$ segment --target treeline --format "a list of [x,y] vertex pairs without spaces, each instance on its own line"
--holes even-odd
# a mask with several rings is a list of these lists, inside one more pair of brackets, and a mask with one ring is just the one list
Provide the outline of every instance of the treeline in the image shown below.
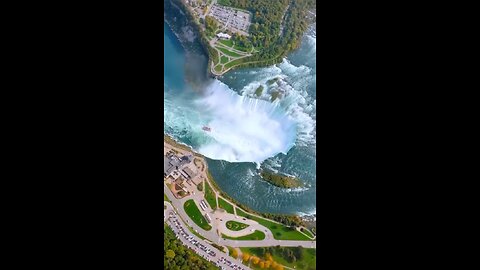
[[270,246],[271,247],[262,247],[258,250],[261,256],[269,256],[269,254],[275,254],[284,258],[287,262],[292,263],[303,260],[305,255],[304,256],[305,251],[303,247],[299,246],[300,247],[286,247],[278,246],[274,247]]
[[[306,20],[308,10],[315,8],[315,0],[280,0],[276,1],[266,0],[229,0],[229,5],[233,7],[248,10],[252,15],[252,23],[249,32],[248,42],[244,39],[235,38],[248,47],[249,42],[259,51],[252,56],[243,60],[243,62],[250,62],[268,59],[281,58],[285,57],[289,51],[297,48],[300,44],[302,37],[310,22]],[[260,64],[269,64],[267,61]]]
[[210,16],[206,16],[205,19],[206,34],[211,36],[215,35],[215,31],[216,31],[218,27],[218,23],[217,22],[214,18]]
[[[273,247],[271,246],[269,247],[264,247],[248,248],[248,251],[243,251],[243,262],[248,261],[252,262],[256,265],[263,269],[283,269],[283,266],[275,262],[273,258],[282,258],[289,263],[294,264],[297,262],[300,262],[306,259],[305,250],[303,247],[285,247],[277,246]],[[311,265],[306,269],[315,269],[315,265]]]
[[304,222],[303,221],[299,216],[293,215],[273,214],[265,213],[261,215],[266,218],[274,220],[285,225],[293,228],[296,227],[305,226]]
[[278,214],[270,213],[260,213],[242,204],[234,199],[226,193],[220,189],[218,185],[214,180],[212,176],[208,170],[207,172],[207,176],[210,181],[215,189],[219,191],[220,195],[228,200],[247,213],[247,218],[251,218],[248,215],[250,213],[266,218],[276,221],[292,228],[292,231],[295,227],[306,226],[305,222],[297,215]]
[[180,240],[176,239],[174,232],[168,226],[164,225],[164,269],[167,270],[199,269],[202,270],[213,270],[218,268],[194,252],[183,245]]

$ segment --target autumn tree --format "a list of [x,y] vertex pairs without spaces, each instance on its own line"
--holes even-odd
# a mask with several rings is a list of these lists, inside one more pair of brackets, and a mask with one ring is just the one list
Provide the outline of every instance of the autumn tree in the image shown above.
[[170,249],[166,251],[166,256],[167,258],[172,259],[175,257],[175,252],[172,250]]
[[238,252],[236,248],[234,248],[232,252],[232,257],[237,258],[238,258]]
[[271,254],[270,253],[266,253],[265,257],[267,261],[273,261],[273,258]]
[[248,262],[251,256],[249,256],[251,255],[247,253],[243,253],[243,260],[244,262]]

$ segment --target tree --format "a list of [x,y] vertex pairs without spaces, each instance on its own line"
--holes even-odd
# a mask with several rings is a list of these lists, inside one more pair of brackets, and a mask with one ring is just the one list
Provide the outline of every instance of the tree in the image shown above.
[[243,260],[244,262],[248,262],[251,256],[249,256],[251,255],[247,253],[243,253]]
[[253,255],[252,260],[255,265],[259,263],[260,261],[260,259],[258,257],[254,256]]
[[238,258],[238,252],[236,248],[234,248],[232,252],[232,257],[237,258]]
[[166,256],[167,258],[172,259],[175,257],[175,252],[172,250],[170,249],[166,251]]
[[260,268],[264,269],[265,268],[265,264],[264,261],[261,261],[259,264]]

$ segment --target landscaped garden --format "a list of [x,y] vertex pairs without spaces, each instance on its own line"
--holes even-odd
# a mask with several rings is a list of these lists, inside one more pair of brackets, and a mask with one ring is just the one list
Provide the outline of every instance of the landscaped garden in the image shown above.
[[233,240],[263,240],[265,239],[265,235],[263,232],[256,230],[254,233],[247,235],[239,237],[230,237],[223,234],[222,233],[222,238]]
[[203,216],[198,208],[192,199],[185,201],[184,207],[185,211],[187,214],[194,222],[196,224],[203,229],[207,231],[211,229],[212,228],[208,223],[204,216]]
[[218,201],[219,207],[226,210],[228,213],[233,214],[234,214],[234,206],[221,198],[220,196],[218,199]]
[[247,224],[242,223],[230,220],[226,222],[226,227],[230,230],[235,231],[239,231],[244,229],[250,226]]
[[236,211],[239,216],[245,217],[249,219],[257,221],[260,224],[268,228],[272,233],[275,239],[280,240],[311,240],[310,238],[296,230],[288,227],[282,224],[277,223],[255,216],[249,214],[237,207]]
[[205,181],[205,198],[208,204],[209,204],[212,209],[216,209],[217,208],[216,197],[214,192],[207,181]]

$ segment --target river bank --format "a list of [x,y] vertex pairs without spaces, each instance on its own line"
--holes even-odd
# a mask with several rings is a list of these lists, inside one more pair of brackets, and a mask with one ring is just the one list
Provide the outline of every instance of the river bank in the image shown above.
[[[220,189],[220,188],[213,177],[210,173],[208,167],[205,168],[207,176],[214,189],[223,197],[238,207],[242,209],[245,213],[250,214],[256,215],[276,221],[290,227],[305,227],[312,230],[315,226],[310,218],[303,219],[303,217],[296,215],[281,214],[265,213],[258,212],[239,202]],[[204,156],[198,153],[192,148],[185,144],[180,143],[168,135],[164,134],[164,142],[174,147],[191,153],[196,157],[200,158],[204,160],[204,164],[207,164]]]
[[180,43],[184,50],[189,60],[189,64],[185,66],[185,76],[187,80],[192,86],[195,89],[199,89],[205,86],[205,84],[211,76],[209,72],[209,62],[208,51],[205,50],[206,46],[202,45],[202,38],[197,28],[196,24],[189,20],[187,12],[182,5],[178,5],[171,0],[164,0],[164,21],[169,27]]

